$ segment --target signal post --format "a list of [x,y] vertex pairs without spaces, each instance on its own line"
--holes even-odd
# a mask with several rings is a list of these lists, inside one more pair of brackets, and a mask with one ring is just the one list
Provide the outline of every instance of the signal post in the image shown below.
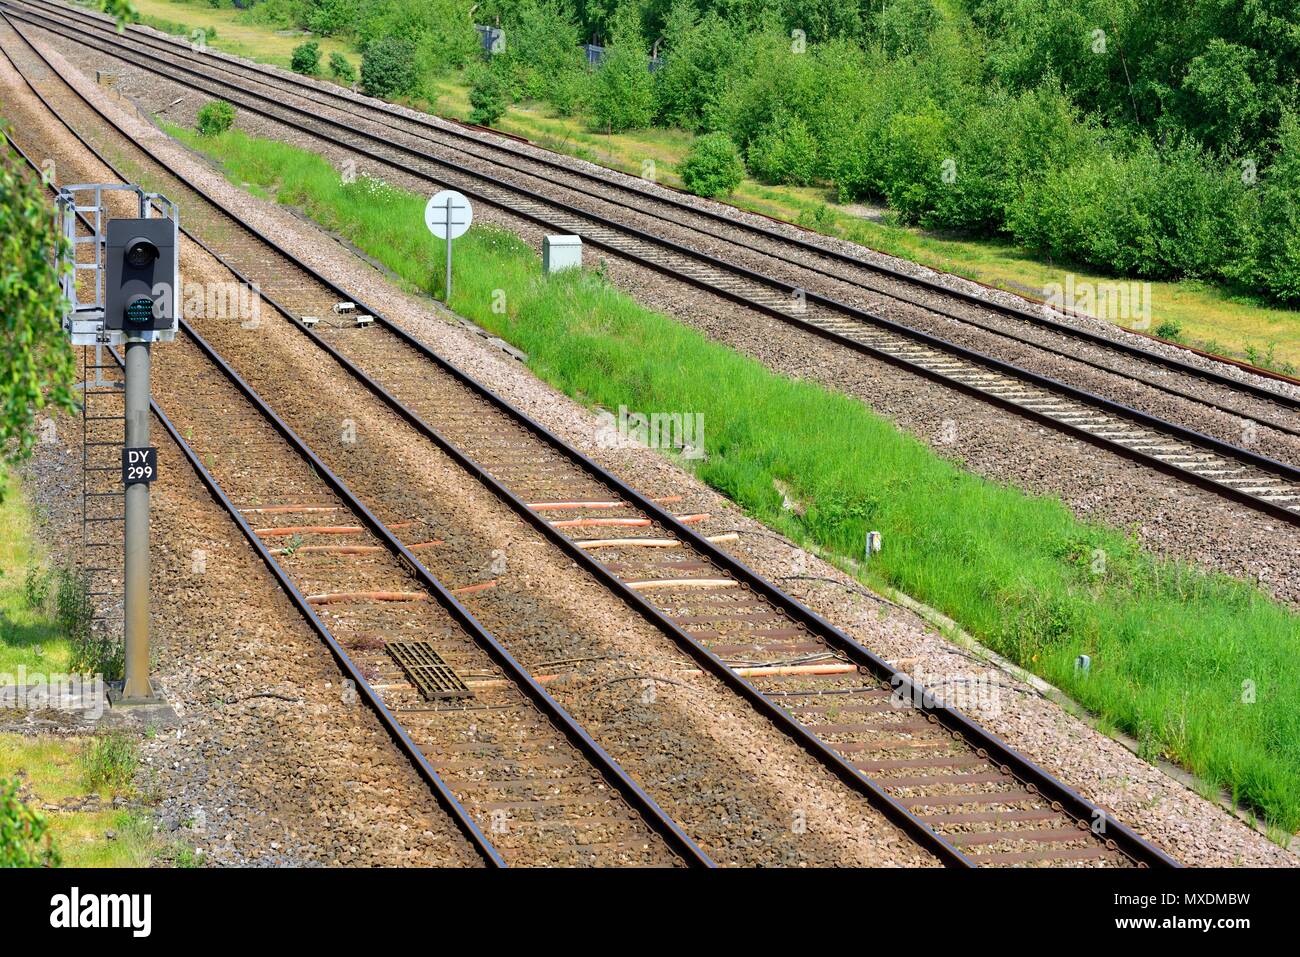
[[[124,681],[118,705],[156,704],[161,701],[150,682],[150,485],[158,476],[157,450],[150,445],[151,387],[151,344],[173,340],[178,327],[180,283],[178,259],[179,226],[176,206],[160,194],[145,193],[139,186],[110,185],[63,187],[58,202],[69,251],[62,282],[67,302],[64,325],[75,345],[124,346],[124,444],[121,457],[124,506],[123,599]],[[138,198],[138,218],[107,218],[106,191],[131,190]],[[94,262],[80,262],[77,250],[93,243]],[[93,202],[78,199],[89,194]]]

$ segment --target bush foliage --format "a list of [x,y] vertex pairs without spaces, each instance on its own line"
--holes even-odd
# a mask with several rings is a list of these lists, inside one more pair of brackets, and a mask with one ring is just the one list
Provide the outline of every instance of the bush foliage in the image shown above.
[[352,84],[356,79],[356,70],[350,61],[341,53],[335,51],[329,56],[328,64],[330,75],[336,80],[344,84]]
[[[51,217],[49,203],[40,182],[16,153],[0,142],[0,248],[3,252],[5,276],[0,286],[0,336],[9,347],[0,350],[0,455],[13,462],[29,455],[35,443],[38,412],[47,407],[69,411],[77,407],[71,386],[76,374],[74,355],[62,330],[64,300],[53,262],[62,242]],[[4,495],[4,477],[0,474],[0,496]]]
[[315,41],[308,41],[294,48],[291,57],[291,67],[293,71],[306,75],[314,76],[319,74],[321,57],[319,43]]
[[505,112],[509,103],[508,89],[505,80],[498,69],[484,67],[474,71],[469,97],[471,107],[470,122],[487,126],[494,124]]
[[202,135],[216,135],[224,132],[230,128],[235,117],[235,111],[232,105],[225,101],[217,100],[206,103],[199,109],[196,120],[196,128]]
[[48,823],[44,816],[27,806],[18,796],[18,780],[0,779],[0,868],[59,866],[59,854],[54,850],[48,831]]
[[400,37],[383,37],[368,44],[364,49],[360,73],[362,88],[366,94],[377,97],[390,98],[408,95],[415,91],[418,77],[415,61],[415,46],[411,41]]
[[678,171],[686,188],[697,195],[708,197],[715,197],[731,193],[743,179],[745,170],[738,151],[732,140],[724,133],[719,132],[698,137],[693,143],[689,153],[679,166]]

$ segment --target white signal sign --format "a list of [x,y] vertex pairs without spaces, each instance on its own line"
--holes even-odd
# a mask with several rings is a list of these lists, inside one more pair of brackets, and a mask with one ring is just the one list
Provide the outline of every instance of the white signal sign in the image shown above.
[[472,210],[469,200],[461,193],[450,190],[444,190],[431,197],[426,205],[425,212],[425,222],[431,233],[438,239],[458,238],[466,232],[472,223]]

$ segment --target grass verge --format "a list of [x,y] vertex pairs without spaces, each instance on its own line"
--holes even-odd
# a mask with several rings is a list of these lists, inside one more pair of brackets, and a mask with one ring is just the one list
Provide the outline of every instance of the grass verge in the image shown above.
[[6,495],[0,503],[0,674],[15,678],[20,667],[29,672],[65,672],[70,664],[70,648],[58,625],[45,611],[56,582],[32,536],[31,505],[19,483],[10,477]]
[[[1114,277],[1040,260],[1005,242],[949,236],[898,225],[893,214],[836,203],[833,190],[820,186],[771,186],[747,178],[728,202],[868,246],[874,249],[1020,294],[1043,297],[1045,288],[1074,272],[1078,283],[1102,287]],[[1274,307],[1210,284],[1188,279],[1180,283],[1150,283],[1151,332],[1179,342],[1294,375],[1300,367],[1300,312]],[[653,161],[659,181],[680,187],[675,169],[691,145],[692,135],[681,130],[652,128],[611,135],[592,130],[584,118],[558,116],[544,104],[525,102],[513,105],[495,126],[503,131],[527,137],[543,147],[642,176],[647,161]],[[218,32],[208,45],[233,54],[288,68],[292,49],[307,38],[263,21],[258,9],[213,8],[204,0],[134,0],[136,7],[159,28],[180,33],[215,26]],[[470,112],[467,83],[462,75],[449,75],[433,82],[439,93],[437,104],[415,103],[411,105],[465,120]],[[333,37],[317,37],[325,60],[334,51],[346,54],[356,67],[360,58],[343,43]]]
[[[134,797],[132,781],[137,764],[136,744],[126,737],[78,738],[0,734],[0,792],[0,804],[8,825],[22,817],[29,835],[33,819],[43,822],[43,833],[31,850],[53,848],[57,864],[84,867],[130,867],[150,865],[158,850],[149,816],[137,808],[113,806],[114,797]],[[17,680],[21,667],[30,675],[64,673],[86,665],[67,638],[69,596],[75,583],[49,568],[32,535],[31,505],[20,483],[10,479],[0,509],[0,684]],[[8,794],[15,783],[18,792]]]
[[[0,738],[0,780],[18,780],[21,800],[43,817],[61,865],[71,867],[148,867],[163,851],[149,815],[137,807],[117,807],[112,802],[117,797],[135,798],[128,778],[101,779],[90,773],[105,766],[104,758],[96,757],[107,738],[64,738],[3,734]],[[113,746],[119,752],[135,753],[134,743],[125,741]],[[121,764],[107,763],[120,772]]]
[[[764,522],[794,539],[848,559],[861,559],[867,530],[881,530],[885,547],[861,573],[868,584],[893,586],[943,611],[989,646],[1066,690],[1104,721],[1137,737],[1148,756],[1167,756],[1252,806],[1289,834],[1300,824],[1300,616],[1249,584],[1150,557],[1129,536],[1077,520],[1062,504],[972,476],[902,433],[855,399],[773,374],[760,364],[637,304],[592,272],[543,279],[535,254],[511,233],[476,227],[459,242],[453,307],[527,352],[535,374],[590,406],[704,414],[707,460],[680,463]],[[251,184],[338,232],[419,290],[435,293],[441,252],[422,224],[423,198],[363,178],[348,185],[316,154],[233,130],[214,139],[172,130],[222,163],[233,182]],[[1075,658],[1086,652],[1093,660],[1087,675],[1075,671]],[[783,506],[785,493],[804,505],[798,512]]]

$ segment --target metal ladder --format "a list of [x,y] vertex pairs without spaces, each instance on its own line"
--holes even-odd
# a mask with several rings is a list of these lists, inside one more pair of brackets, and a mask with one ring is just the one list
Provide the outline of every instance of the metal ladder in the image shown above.
[[121,453],[125,438],[124,381],[103,345],[82,348],[83,364],[81,417],[82,423],[82,522],[86,595],[90,605],[90,626],[94,637],[121,641],[124,621],[124,596],[122,575],[125,508],[125,490],[120,481]]

